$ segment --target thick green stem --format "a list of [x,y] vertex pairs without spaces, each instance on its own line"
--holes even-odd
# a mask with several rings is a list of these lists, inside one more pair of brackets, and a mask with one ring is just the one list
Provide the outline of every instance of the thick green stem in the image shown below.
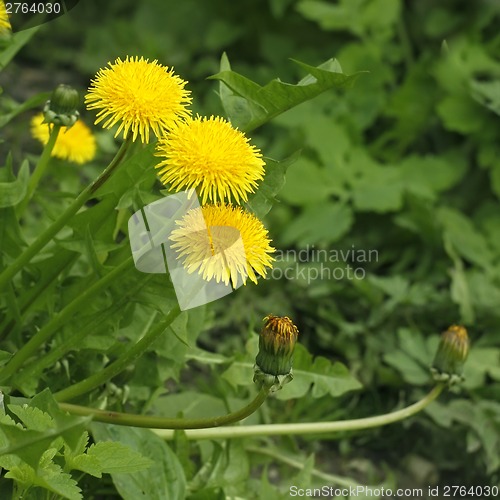
[[[187,438],[192,440],[207,439],[223,439],[262,436],[318,434],[346,431],[360,430],[387,425],[407,418],[414,415],[422,410],[438,397],[444,388],[445,384],[438,384],[421,400],[405,408],[386,414],[372,417],[350,420],[330,422],[320,422],[285,424],[255,425],[203,430],[190,430],[186,431]],[[167,430],[156,430],[157,435],[165,439],[170,440],[174,438],[174,432]]]
[[31,176],[28,184],[26,196],[22,202],[17,208],[17,212],[18,216],[22,215],[33,195],[33,194],[37,187],[41,178],[45,172],[58,136],[61,129],[61,125],[53,125],[47,142]]
[[117,276],[121,275],[127,270],[132,269],[133,265],[133,258],[130,257],[123,262],[102,278],[84,291],[55,316],[26,343],[10,360],[0,373],[0,382],[4,382],[14,375],[21,367],[36,351],[43,344],[64,324],[73,317],[73,316],[89,298],[94,296],[111,283]]
[[91,415],[94,421],[104,422],[119,425],[159,429],[200,429],[217,427],[234,423],[247,417],[256,411],[265,401],[269,393],[269,387],[263,387],[259,392],[253,401],[238,411],[227,414],[223,416],[202,418],[193,418],[189,419],[179,418],[169,418],[123,413],[94,409],[86,407],[63,403],[60,403],[60,407],[64,410],[72,414],[86,416]]
[[86,393],[106,382],[124,370],[144,353],[154,341],[162,335],[165,330],[180,314],[179,306],[175,306],[167,315],[161,323],[147,333],[135,344],[127,350],[111,364],[102,370],[77,383],[58,392],[53,396],[59,401],[64,401],[69,400]]
[[83,190],[80,194],[60,216],[60,217],[41,233],[39,237],[13,262],[0,275],[0,291],[5,288],[6,284],[41,250],[49,243],[52,239],[78,211],[85,203],[109,178],[123,159],[130,144],[130,140],[126,140],[122,145],[115,157],[98,178]]

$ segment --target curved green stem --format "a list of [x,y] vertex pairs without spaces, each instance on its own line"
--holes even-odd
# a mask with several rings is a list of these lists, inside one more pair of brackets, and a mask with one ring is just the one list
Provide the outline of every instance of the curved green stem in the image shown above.
[[122,161],[130,144],[130,140],[126,140],[122,145],[112,161],[93,183],[86,187],[63,213],[46,229],[39,236],[25,251],[0,274],[0,291],[5,288],[6,284],[41,250],[48,244],[51,240],[79,210],[85,203],[97,190],[100,186],[106,182],[118,166]]
[[175,306],[166,316],[162,322],[143,336],[139,341],[127,350],[112,363],[102,370],[77,383],[54,394],[55,399],[59,401],[65,401],[77,397],[90,391],[109,380],[124,370],[144,353],[155,340],[163,334],[165,330],[180,314],[179,306]]
[[52,128],[47,142],[31,176],[29,181],[25,198],[17,208],[17,212],[18,216],[22,215],[33,195],[33,194],[37,187],[41,178],[45,172],[58,136],[62,126],[54,124]]
[[71,302],[48,323],[33,336],[10,360],[0,373],[0,382],[5,381],[12,377],[38,348],[44,343],[66,322],[78,311],[88,298],[93,296],[107,286],[118,276],[124,273],[127,269],[132,269],[133,258],[129,257],[93,285],[87,289]]
[[[191,440],[208,439],[222,439],[261,436],[319,434],[346,431],[360,430],[387,425],[407,418],[414,415],[422,410],[438,397],[444,388],[445,384],[438,384],[421,400],[405,408],[386,414],[377,416],[344,421],[283,424],[256,425],[204,430],[186,430],[186,437]],[[168,440],[174,439],[174,432],[167,430],[157,430],[156,433],[161,437]]]
[[58,404],[62,409],[72,414],[86,416],[91,415],[95,421],[110,423],[117,425],[162,429],[200,429],[217,427],[234,423],[247,417],[256,411],[265,401],[269,393],[270,387],[262,387],[254,400],[244,407],[237,411],[222,416],[202,418],[171,418],[131,414],[102,410],[64,403]]

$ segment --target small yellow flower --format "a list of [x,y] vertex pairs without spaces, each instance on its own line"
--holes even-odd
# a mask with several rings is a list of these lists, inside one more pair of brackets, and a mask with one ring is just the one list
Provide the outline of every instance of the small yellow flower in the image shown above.
[[172,231],[170,239],[173,243],[172,248],[177,251],[178,256],[188,273],[198,272],[207,282],[215,278],[217,283],[223,282],[227,285],[230,281],[235,289],[238,285],[239,278],[244,285],[248,277],[257,284],[256,274],[266,277],[266,267],[271,267],[272,258],[271,254],[275,249],[271,247],[267,231],[259,219],[252,214],[245,211],[240,207],[219,204],[198,207],[187,212],[185,216],[177,222],[178,228]]
[[0,0],[0,35],[7,33],[11,31],[11,25],[9,19],[4,2]]
[[[96,150],[96,143],[94,135],[88,127],[79,120],[70,128],[62,126],[53,149],[51,156],[81,164],[88,162],[94,158]],[[49,124],[43,123],[44,117],[41,113],[32,118],[31,125],[32,136],[45,145],[48,141],[50,133]]]
[[204,205],[208,200],[215,202],[247,201],[249,193],[254,192],[256,185],[264,177],[264,164],[261,153],[256,147],[249,144],[249,139],[240,131],[236,129],[227,121],[219,117],[202,118],[198,116],[177,124],[170,133],[159,140],[156,155],[165,159],[156,166],[161,181],[175,191],[193,188],[197,189]]
[[174,70],[160,64],[155,60],[150,62],[142,57],[127,57],[123,62],[119,57],[114,63],[108,62],[109,67],[100,70],[92,81],[85,99],[88,109],[99,109],[95,125],[103,121],[103,128],[110,128],[120,122],[115,138],[123,131],[123,139],[127,138],[130,130],[132,133],[132,139],[134,142],[139,134],[142,143],[149,143],[150,129],[158,138],[169,130],[177,120],[188,117],[190,113],[185,107],[191,102],[190,92],[184,89],[186,82],[172,72]]

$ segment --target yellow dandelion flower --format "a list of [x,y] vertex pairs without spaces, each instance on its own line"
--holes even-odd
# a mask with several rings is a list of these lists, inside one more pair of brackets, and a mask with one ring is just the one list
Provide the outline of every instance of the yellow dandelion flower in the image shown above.
[[0,0],[0,35],[11,31],[11,25],[9,19],[4,2]]
[[104,121],[103,128],[110,128],[120,122],[115,138],[123,131],[124,140],[131,130],[133,142],[140,135],[141,142],[148,143],[150,130],[158,137],[170,129],[176,121],[189,116],[190,112],[185,107],[191,102],[190,91],[183,89],[187,83],[165,66],[158,64],[157,60],[150,62],[142,57],[127,57],[123,62],[119,57],[114,63],[108,62],[109,67],[100,70],[92,81],[85,99],[88,109],[101,109],[97,114],[96,124]]
[[247,277],[257,284],[257,274],[264,277],[274,258],[270,254],[275,250],[270,245],[267,231],[259,219],[249,212],[244,211],[241,207],[218,204],[198,207],[187,212],[185,216],[177,222],[178,228],[173,230],[169,239],[174,243],[170,246],[177,252],[177,258],[181,260],[184,267],[189,274],[196,271],[207,281],[215,279],[217,283],[223,282],[227,285],[230,281],[235,289],[240,279],[242,283],[246,284]]
[[[53,149],[51,155],[58,158],[81,164],[88,162],[94,158],[96,150],[96,143],[94,135],[91,131],[84,123],[79,120],[70,128],[62,126]],[[42,112],[32,118],[31,125],[32,136],[45,145],[48,141],[50,132],[49,124],[43,123],[44,118]]]
[[175,191],[193,188],[197,190],[204,204],[209,200],[214,203],[235,200],[238,204],[241,200],[247,201],[249,193],[254,192],[256,185],[264,177],[264,164],[261,153],[256,147],[249,144],[249,139],[240,131],[236,129],[227,121],[219,117],[202,118],[198,116],[179,123],[169,133],[158,141],[156,156],[166,158],[156,166],[161,181]]

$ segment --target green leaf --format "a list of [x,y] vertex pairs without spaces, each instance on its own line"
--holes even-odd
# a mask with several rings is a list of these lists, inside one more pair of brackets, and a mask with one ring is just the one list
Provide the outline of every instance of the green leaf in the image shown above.
[[12,182],[0,182],[0,208],[15,206],[23,200],[26,194],[29,177],[29,164],[27,160],[24,160],[20,168],[17,179]]
[[350,207],[341,203],[322,202],[314,205],[310,205],[285,228],[281,237],[283,244],[295,243],[300,246],[305,246],[313,244],[322,245],[326,245],[336,241],[346,234],[354,222],[353,213]]
[[278,161],[267,158],[265,160],[266,164],[265,177],[258,187],[257,191],[251,196],[247,203],[248,208],[259,218],[263,217],[271,210],[272,206],[276,201],[276,196],[280,191],[285,183],[285,174],[287,170],[298,158],[300,153],[297,153],[281,161]]
[[293,372],[294,379],[281,390],[277,394],[278,399],[288,399],[299,398],[303,396],[311,389],[311,395],[315,398],[320,398],[329,395],[332,397],[337,397],[347,392],[360,389],[362,386],[350,373],[346,366],[339,362],[332,362],[321,356],[314,357],[308,352],[306,348],[299,344],[296,347],[294,357]]
[[149,468],[153,462],[139,453],[120,443],[111,441],[107,441],[94,444],[87,451],[88,456],[96,458],[100,463],[102,471],[109,474],[120,473],[131,473]]
[[468,357],[464,367],[465,387],[471,389],[483,387],[487,376],[490,376],[493,380],[500,381],[500,348],[490,347],[486,348],[480,347],[473,347]]
[[496,80],[497,81],[485,82],[475,81],[471,82],[471,95],[477,102],[498,115],[500,115],[500,81]]
[[297,4],[297,10],[306,18],[316,22],[325,30],[347,30],[357,35],[365,35],[367,32],[375,30],[383,30],[396,23],[399,17],[400,6],[398,0],[374,0],[367,2],[364,0],[341,0],[333,4],[325,1],[315,0],[303,0]]
[[437,108],[438,114],[441,118],[445,127],[451,131],[467,134],[477,132],[481,130],[485,124],[485,111],[466,94],[462,95],[450,95],[446,97],[438,104]]
[[[347,392],[361,388],[361,384],[350,374],[348,369],[340,362],[332,362],[321,356],[314,358],[303,345],[298,344],[295,349],[293,365],[293,380],[284,386],[277,394],[278,399],[291,399],[303,397],[311,389],[312,397],[319,398],[328,395],[337,397]],[[233,385],[247,385],[253,377],[253,361],[257,352],[257,342],[249,341],[246,348],[251,350],[246,357],[246,361],[241,360],[234,362],[221,376]]]
[[3,127],[15,117],[24,112],[34,108],[40,107],[48,100],[50,96],[50,92],[42,92],[44,93],[39,93],[20,104],[14,101],[8,101],[4,96],[2,104],[3,108],[8,108],[8,111],[4,112],[0,117],[0,127]]
[[408,383],[416,385],[425,385],[429,383],[431,379],[429,368],[431,364],[436,347],[437,349],[438,338],[436,337],[425,339],[421,333],[417,331],[401,327],[398,331],[398,349],[384,355],[384,361],[399,371],[403,377]]
[[[144,470],[128,474],[119,474],[120,467],[128,466],[122,461],[126,460],[126,454],[121,458],[122,463],[115,462],[117,471],[111,472],[113,481],[120,495],[126,500],[135,500],[139,498],[147,498],[153,500],[164,500],[185,498],[186,483],[183,471],[176,457],[164,441],[147,429],[132,428],[100,424],[92,424],[92,433],[101,445],[111,440],[128,450],[128,454],[132,450],[134,458],[139,456],[150,458],[152,462],[152,466]],[[120,458],[109,456],[110,460],[120,460]]]
[[477,264],[487,270],[491,268],[493,255],[485,237],[476,228],[470,219],[455,209],[448,207],[441,207],[436,214],[438,220],[442,226],[444,231],[444,237],[452,247],[457,254],[470,262]]
[[29,42],[29,41],[34,35],[41,27],[41,25],[33,28],[28,29],[15,33],[12,37],[10,42],[8,46],[0,52],[0,70],[6,67],[6,66],[13,58],[22,47]]
[[[226,70],[213,75],[208,79],[217,79],[224,83],[233,93],[222,92],[220,96],[225,110],[234,125],[247,132],[252,130],[269,121],[273,118],[299,104],[313,98],[329,89],[336,88],[347,88],[353,85],[360,74],[347,75],[343,73],[337,60],[331,59],[317,67],[313,67],[298,61],[293,61],[310,73],[296,85],[285,83],[276,78],[263,87],[239,74],[231,70]],[[245,99],[247,103],[243,108],[242,100],[235,106],[234,96]],[[227,58],[223,62],[223,66],[228,67]]]
[[307,158],[301,157],[289,171],[286,178],[286,185],[282,192],[281,197],[290,204],[296,206],[300,206],[319,202],[328,199],[329,196],[335,192],[334,184],[326,169],[318,166],[316,163]]
[[31,430],[42,431],[46,429],[51,429],[55,427],[52,417],[38,408],[25,405],[22,406],[18,405],[8,405],[9,411],[13,413],[17,416],[27,429]]
[[83,426],[90,419],[76,419],[70,424],[53,430],[49,430],[44,432],[36,431],[23,430],[11,425],[6,425],[4,417],[0,422],[0,434],[6,444],[0,447],[0,454],[16,454],[31,466],[37,467],[40,458],[50,444],[59,436],[76,428],[82,430]]

